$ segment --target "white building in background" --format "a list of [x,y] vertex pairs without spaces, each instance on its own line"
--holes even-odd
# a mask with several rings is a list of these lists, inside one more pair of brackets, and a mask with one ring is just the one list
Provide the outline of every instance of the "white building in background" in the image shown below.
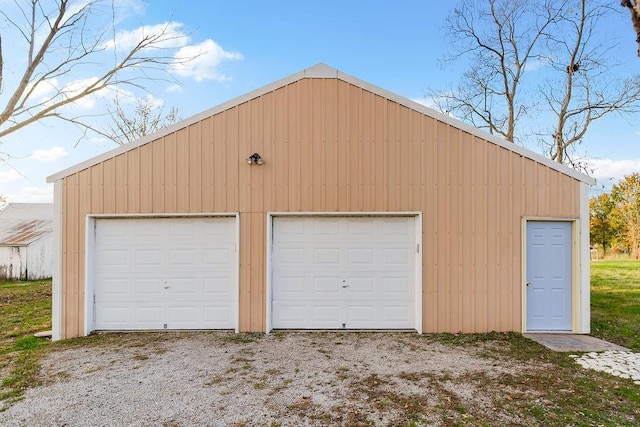
[[52,227],[53,205],[48,203],[8,203],[0,212],[0,280],[35,280],[52,277],[53,261],[53,240]]

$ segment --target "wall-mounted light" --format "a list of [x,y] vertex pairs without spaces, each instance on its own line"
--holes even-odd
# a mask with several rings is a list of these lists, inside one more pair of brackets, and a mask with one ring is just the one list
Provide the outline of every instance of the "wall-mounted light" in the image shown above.
[[260,165],[264,164],[264,161],[258,153],[254,153],[246,159],[246,160],[249,165],[254,164]]

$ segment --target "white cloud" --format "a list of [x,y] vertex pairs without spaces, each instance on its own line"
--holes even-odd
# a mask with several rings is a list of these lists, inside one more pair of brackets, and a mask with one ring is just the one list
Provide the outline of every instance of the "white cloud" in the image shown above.
[[183,91],[183,87],[181,85],[177,84],[174,84],[170,86],[165,90],[169,93],[179,93]]
[[[40,99],[48,97],[53,95],[58,89],[58,80],[54,78],[55,79],[46,80],[37,85],[33,90],[31,97],[33,99]],[[28,88],[31,90],[32,86]]]
[[175,55],[176,62],[171,71],[182,77],[188,77],[192,78],[196,81],[211,80],[221,81],[230,80],[227,76],[217,71],[217,67],[222,61],[231,60],[240,60],[244,57],[239,53],[226,51],[213,40],[208,39],[201,43],[196,45],[183,46]]
[[55,161],[67,157],[67,153],[65,148],[60,146],[55,146],[49,149],[37,149],[32,153],[32,157],[37,160],[44,161]]
[[22,187],[17,194],[6,194],[7,201],[14,203],[48,203],[53,201],[53,185],[49,185],[45,187]]
[[0,183],[2,183],[6,182],[23,178],[23,176],[15,170],[11,169],[10,170],[4,171],[0,171]]
[[[82,79],[71,82],[67,84],[62,88],[61,93],[65,98],[71,98],[78,95],[88,87],[98,81],[98,77],[92,77],[90,78]],[[74,102],[73,104],[78,107],[84,109],[90,109],[94,107],[97,101],[101,96],[100,91],[92,93],[94,94],[84,96]]]
[[173,49],[185,46],[190,42],[189,36],[182,31],[183,24],[178,22],[166,22],[161,24],[142,26],[133,30],[125,30],[117,32],[114,39],[109,41],[105,44],[105,48],[110,49],[116,48],[121,51],[129,51],[135,47],[144,37],[159,37],[157,41],[153,46],[156,48],[164,48]]
[[439,111],[439,110],[436,103],[434,98],[432,97],[425,97],[421,98],[411,98],[411,102],[412,101],[427,107]]
[[539,70],[549,65],[550,61],[546,58],[535,58],[533,59],[529,59],[526,64],[525,67],[525,71],[530,72],[538,71]]
[[640,159],[632,160],[593,159],[592,159],[587,162],[589,168],[594,171],[590,174],[600,183],[610,182],[614,184],[621,180],[626,176],[636,172],[640,172]]

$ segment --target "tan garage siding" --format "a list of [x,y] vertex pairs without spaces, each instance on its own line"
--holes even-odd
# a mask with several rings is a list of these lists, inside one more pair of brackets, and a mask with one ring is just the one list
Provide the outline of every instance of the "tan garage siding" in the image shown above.
[[[263,331],[265,327],[266,212],[322,212],[423,211],[423,331],[477,332],[521,330],[521,216],[579,217],[579,181],[549,167],[340,79],[305,78],[233,107],[63,179],[62,338],[83,335],[85,235],[85,215],[108,213],[171,213],[240,212],[240,331]],[[266,160],[263,166],[247,166],[245,158],[256,151]]]

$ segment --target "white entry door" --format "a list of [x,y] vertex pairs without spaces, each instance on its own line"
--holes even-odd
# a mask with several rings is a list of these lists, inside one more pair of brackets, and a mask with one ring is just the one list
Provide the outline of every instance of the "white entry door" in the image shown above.
[[194,329],[234,329],[236,325],[237,296],[235,242],[235,218],[223,217],[199,218],[188,217],[184,218],[146,218],[96,219],[95,225],[93,273],[95,330]]
[[416,246],[415,217],[311,217],[275,217],[273,222],[272,273],[272,328],[317,329],[415,329]]
[[563,221],[527,221],[526,249],[527,253],[526,262],[526,298],[527,304],[526,309],[527,331],[572,331],[572,222]]

